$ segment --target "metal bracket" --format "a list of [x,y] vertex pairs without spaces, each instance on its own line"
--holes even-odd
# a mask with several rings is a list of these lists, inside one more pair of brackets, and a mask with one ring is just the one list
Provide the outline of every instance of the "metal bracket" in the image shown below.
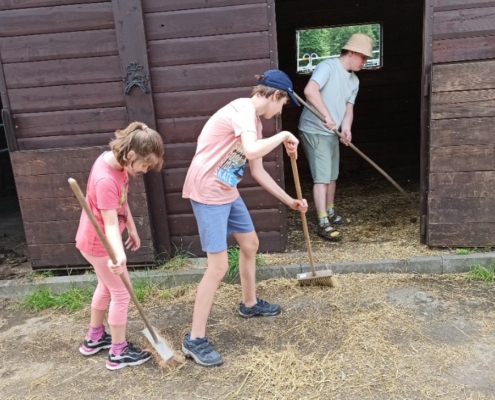
[[149,80],[149,76],[141,73],[144,67],[137,62],[131,62],[126,68],[126,74],[123,79],[123,81],[125,84],[124,94],[129,94],[132,87],[136,85],[142,89],[145,94],[150,92],[148,85]]
[[424,81],[423,85],[424,85],[423,95],[426,97],[430,96],[431,84],[431,76],[428,72],[424,77]]

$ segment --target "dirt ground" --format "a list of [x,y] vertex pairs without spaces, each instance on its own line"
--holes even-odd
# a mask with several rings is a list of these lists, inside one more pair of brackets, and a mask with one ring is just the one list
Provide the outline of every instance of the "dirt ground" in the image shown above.
[[[278,279],[259,283],[259,296],[280,303],[283,309],[281,316],[244,320],[235,312],[241,291],[238,285],[223,285],[217,295],[207,330],[208,337],[224,358],[223,366],[207,369],[189,361],[179,370],[164,373],[153,360],[143,365],[112,372],[105,368],[105,351],[90,357],[83,357],[77,349],[84,335],[89,318],[89,307],[74,314],[58,311],[35,313],[20,310],[5,302],[0,305],[0,374],[2,399],[288,399],[495,399],[495,293],[492,285],[467,281],[463,275],[447,275],[349,274],[338,277],[340,288],[298,287],[294,281]],[[182,291],[182,296],[169,301],[149,299],[144,305],[153,324],[177,347],[190,324],[196,286],[191,286]],[[129,320],[129,340],[139,341],[143,324],[132,305]]]
[[[190,361],[176,371],[162,371],[153,360],[141,366],[110,373],[105,367],[106,353],[84,358],[77,350],[86,330],[89,317],[89,306],[77,313],[50,311],[36,313],[20,310],[14,303],[0,302],[0,399],[260,399],[495,399],[495,314],[493,285],[467,281],[463,275],[451,275],[348,274],[338,276],[339,288],[300,288],[294,281],[279,279],[258,283],[258,296],[282,304],[282,315],[271,318],[244,320],[236,314],[241,291],[238,285],[221,285],[206,331],[211,341],[224,358],[224,365],[209,370]],[[316,262],[330,262],[401,258],[452,252],[454,249],[433,249],[419,244],[418,210],[386,183],[371,180],[366,186],[351,182],[341,185],[338,195],[338,211],[352,220],[351,225],[342,229],[343,239],[339,244],[329,244],[315,235],[316,223],[312,206],[307,215]],[[180,297],[168,301],[149,298],[144,304],[148,317],[177,350],[190,326],[196,285],[182,288]],[[23,276],[30,271],[22,225],[14,222],[21,217],[11,210],[9,219],[2,215],[0,227],[0,280]],[[263,255],[266,264],[308,262],[298,213],[289,212],[288,253]],[[132,305],[129,320],[129,339],[142,344],[142,321]],[[417,200],[417,183],[400,183]],[[305,183],[304,191],[311,204],[310,187]]]

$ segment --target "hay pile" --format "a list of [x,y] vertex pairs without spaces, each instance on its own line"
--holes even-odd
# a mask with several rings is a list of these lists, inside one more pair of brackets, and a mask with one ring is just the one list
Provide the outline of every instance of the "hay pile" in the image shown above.
[[[286,309],[283,318],[288,321],[283,327],[275,326],[266,337],[266,347],[254,346],[246,353],[234,359],[233,369],[240,384],[236,390],[228,394],[225,398],[262,399],[323,399],[338,398],[339,394],[345,393],[345,398],[423,398],[448,397],[438,380],[446,382],[445,371],[463,360],[466,355],[464,350],[437,342],[424,334],[417,316],[405,309],[393,306],[387,300],[384,289],[396,285],[400,277],[370,277],[364,281],[356,279],[356,275],[341,276],[342,289],[299,288],[293,281],[278,280],[267,284],[271,292],[288,292],[293,303],[303,302],[304,309],[297,307]],[[463,391],[463,385],[448,385],[453,399]],[[230,371],[223,378],[232,377]]]
[[[428,256],[448,253],[449,249],[430,248],[420,243],[419,192],[418,182],[399,182],[401,186],[418,205],[413,205],[394,187],[384,179],[366,181],[348,180],[338,181],[335,204],[337,213],[351,220],[350,226],[338,227],[343,239],[337,244],[326,241],[316,235],[317,221],[312,192],[312,183],[307,177],[302,184],[303,194],[308,201],[309,207],[307,215],[309,230],[315,262],[349,262],[382,259],[404,259],[417,256]],[[286,254],[263,254],[264,261],[267,265],[298,263],[307,263],[306,248],[299,213],[287,210],[288,230],[288,246]],[[294,188],[288,185],[287,192],[295,196]]]

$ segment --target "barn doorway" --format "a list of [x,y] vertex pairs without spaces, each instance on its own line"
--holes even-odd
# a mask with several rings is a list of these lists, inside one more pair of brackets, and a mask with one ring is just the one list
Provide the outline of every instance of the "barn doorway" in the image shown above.
[[[27,247],[19,202],[16,190],[13,172],[9,154],[3,121],[0,118],[0,279],[9,279],[29,272],[31,268],[28,258]],[[0,100],[0,110],[2,105]]]
[[[294,83],[295,91],[303,97],[305,86],[312,75],[303,69],[308,66],[308,58],[319,61],[321,48],[316,49],[306,48],[301,56],[301,32],[315,31],[334,28],[341,31],[357,26],[379,28],[380,56],[372,68],[360,70],[357,75],[361,84],[354,108],[352,131],[354,145],[376,163],[404,188],[417,205],[412,205],[381,174],[350,148],[340,145],[340,168],[335,201],[336,210],[351,220],[351,225],[341,228],[343,242],[370,243],[398,243],[408,246],[419,246],[421,238],[419,208],[420,193],[421,91],[423,55],[423,23],[424,5],[423,0],[413,0],[405,2],[397,0],[363,0],[356,3],[310,0],[304,2],[304,7],[298,0],[275,0],[279,68],[289,74]],[[298,164],[304,193],[310,204],[308,219],[311,231],[316,231],[317,224],[312,192],[312,181],[305,155],[301,147]],[[288,108],[282,114],[282,128],[296,134],[301,108]],[[290,159],[285,158],[285,184],[289,192],[294,188],[290,166]],[[298,230],[289,217],[289,248],[291,243],[290,232]],[[331,57],[339,54],[325,54]]]

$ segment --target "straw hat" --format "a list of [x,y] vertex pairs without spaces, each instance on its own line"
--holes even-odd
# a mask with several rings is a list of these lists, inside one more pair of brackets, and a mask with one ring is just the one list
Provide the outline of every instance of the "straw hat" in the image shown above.
[[357,52],[363,54],[368,57],[372,57],[372,53],[373,41],[370,37],[365,34],[360,33],[356,33],[351,36],[346,44],[341,48],[343,49],[352,51]]

